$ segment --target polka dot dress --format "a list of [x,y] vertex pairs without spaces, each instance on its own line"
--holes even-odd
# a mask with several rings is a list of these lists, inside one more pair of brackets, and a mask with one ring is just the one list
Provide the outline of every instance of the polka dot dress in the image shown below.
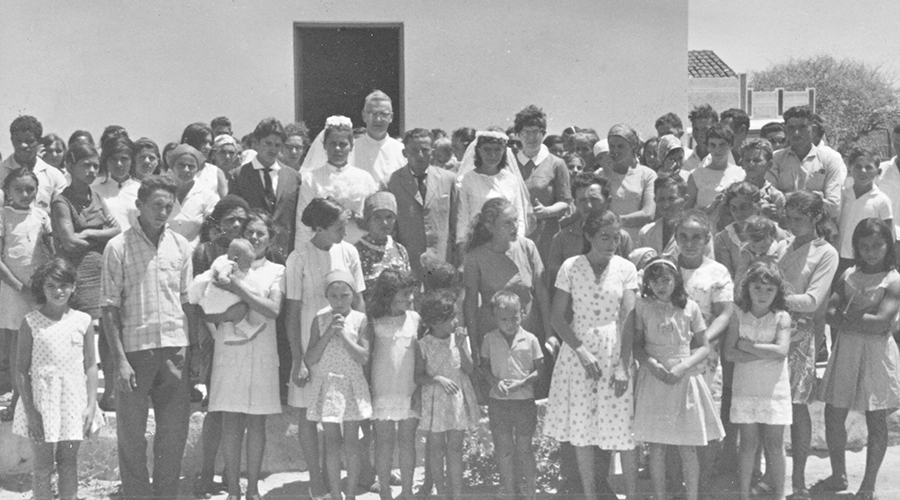
[[624,291],[637,289],[636,269],[630,262],[617,256],[612,258],[600,278],[596,278],[590,264],[583,255],[566,260],[559,272],[556,287],[571,294],[573,313],[572,327],[579,340],[597,357],[603,374],[598,381],[589,379],[574,350],[565,343],[562,348],[553,373],[544,428],[545,435],[561,441],[568,441],[577,446],[596,446],[609,450],[629,450],[635,448],[632,437],[633,391],[630,387],[623,396],[617,398],[610,384],[610,379],[619,360],[620,349],[617,326],[620,301]]
[[[87,405],[86,382],[83,353],[84,340],[91,323],[91,317],[83,312],[71,309],[59,320],[52,320],[35,310],[24,316],[30,328],[33,341],[31,370],[33,398],[36,409],[42,416],[45,442],[80,441],[84,437],[82,415]],[[12,432],[18,435],[28,437],[27,420],[24,405],[19,403],[16,408]]]

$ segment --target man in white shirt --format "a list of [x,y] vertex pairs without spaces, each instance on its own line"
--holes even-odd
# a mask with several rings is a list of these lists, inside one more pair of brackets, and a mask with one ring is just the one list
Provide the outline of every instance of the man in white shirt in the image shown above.
[[[375,90],[366,97],[362,117],[366,127],[366,133],[354,140],[353,149],[347,163],[370,174],[378,186],[385,187],[392,173],[406,164],[402,142],[388,136],[388,128],[393,119],[392,103],[390,97],[380,90]],[[301,167],[301,172],[317,169],[326,165],[327,161],[323,143],[323,133],[320,133],[313,142]]]
[[[39,144],[43,131],[41,123],[33,116],[23,115],[13,120],[10,126],[11,141],[15,152],[0,164],[0,186],[11,171],[21,168],[27,168],[35,174],[38,180],[38,190],[34,204],[49,213],[51,199],[62,192],[69,185],[64,174],[59,170],[46,163],[37,155]],[[5,202],[4,195],[0,189],[0,206]]]
[[814,145],[811,129],[814,121],[813,114],[807,106],[795,106],[785,111],[783,115],[789,147],[776,151],[773,157],[773,166],[767,174],[767,180],[786,195],[796,190],[807,190],[817,192],[823,196],[826,210],[830,217],[837,219],[841,208],[841,194],[847,170],[840,155],[831,155]]

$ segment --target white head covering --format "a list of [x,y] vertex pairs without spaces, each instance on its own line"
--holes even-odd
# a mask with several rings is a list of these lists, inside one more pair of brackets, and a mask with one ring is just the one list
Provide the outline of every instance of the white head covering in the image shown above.
[[[521,195],[522,206],[516,206],[517,210],[524,214],[525,226],[525,235],[529,235],[537,226],[537,221],[533,213],[533,209],[530,199],[530,194],[518,166],[518,162],[515,155],[511,149],[506,148],[506,162],[507,166],[517,177]],[[458,184],[461,184],[464,175],[469,172],[475,170],[475,151],[479,136],[484,136],[502,139],[509,139],[506,135],[501,132],[489,131],[476,132],[476,139],[469,144],[464,155],[457,173]],[[496,135],[500,133],[503,137]]]

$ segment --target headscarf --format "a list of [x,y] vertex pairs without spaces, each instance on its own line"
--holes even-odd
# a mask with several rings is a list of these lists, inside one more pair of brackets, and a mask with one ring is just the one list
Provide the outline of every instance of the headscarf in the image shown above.
[[626,140],[631,146],[633,151],[637,151],[640,147],[642,143],[637,132],[633,128],[626,124],[616,124],[608,131],[608,137],[618,136]]
[[675,136],[671,134],[666,134],[659,138],[658,151],[658,158],[661,164],[672,150],[684,149],[679,139]]
[[222,147],[227,145],[231,145],[237,148],[238,144],[236,140],[233,136],[226,134],[221,134],[215,138],[213,145],[213,149],[216,150]]
[[368,223],[369,218],[378,210],[388,210],[397,215],[397,205],[395,197],[391,192],[385,191],[379,191],[367,197],[364,203],[364,207],[363,214],[365,222]]
[[166,162],[170,169],[173,167],[177,159],[183,156],[188,155],[196,159],[198,172],[203,168],[206,160],[202,153],[193,147],[187,144],[179,144],[179,145],[166,154]]
[[349,271],[342,269],[333,269],[326,274],[325,279],[326,284],[325,288],[326,292],[328,288],[332,283],[340,282],[348,284],[355,294],[356,292],[356,282],[353,276]]

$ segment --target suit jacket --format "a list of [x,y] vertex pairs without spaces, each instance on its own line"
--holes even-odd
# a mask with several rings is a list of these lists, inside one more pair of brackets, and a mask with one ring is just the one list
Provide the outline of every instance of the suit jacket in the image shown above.
[[413,274],[422,277],[421,255],[427,252],[435,258],[456,265],[455,246],[458,197],[456,175],[449,171],[431,166],[427,168],[426,199],[422,200],[418,187],[418,182],[407,165],[392,173],[386,187],[395,196],[397,203],[397,222],[395,226],[395,237],[408,251]]
[[265,192],[265,187],[258,171],[253,168],[253,162],[241,166],[237,175],[232,178],[229,187],[229,193],[240,196],[253,208],[261,209],[272,216],[275,227],[275,236],[269,246],[269,257],[273,262],[284,264],[294,245],[294,233],[296,218],[296,210],[300,181],[300,174],[291,168],[282,165],[278,172],[278,179],[276,189],[274,206],[270,206],[266,199]]

